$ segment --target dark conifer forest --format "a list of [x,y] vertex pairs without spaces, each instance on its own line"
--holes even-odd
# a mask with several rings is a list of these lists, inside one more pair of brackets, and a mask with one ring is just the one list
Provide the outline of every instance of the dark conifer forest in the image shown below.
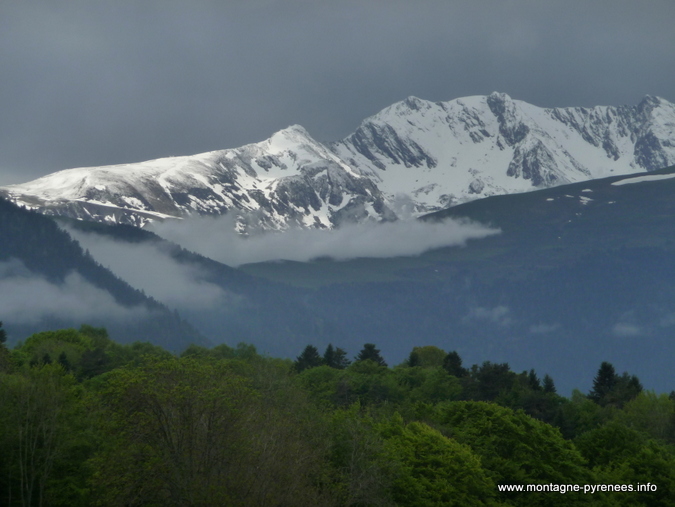
[[[505,363],[464,364],[459,354],[432,346],[414,347],[403,364],[387,365],[378,346],[368,342],[358,351],[346,351],[333,343],[323,351],[310,344],[299,352],[295,361],[262,355],[251,345],[204,347],[193,344],[178,356],[150,343],[119,344],[110,339],[105,329],[84,325],[80,328],[37,332],[10,350],[5,344],[5,333],[0,331],[0,504],[10,506],[324,506],[619,505],[670,506],[675,485],[675,395],[644,391],[638,377],[617,371],[606,361],[587,374],[593,378],[593,389],[587,393],[576,391],[569,398],[557,395],[554,379],[533,369],[516,373]],[[610,486],[618,491],[582,492],[588,486]],[[539,487],[537,491],[507,491],[505,486]],[[580,485],[582,491],[559,491],[560,486]]]

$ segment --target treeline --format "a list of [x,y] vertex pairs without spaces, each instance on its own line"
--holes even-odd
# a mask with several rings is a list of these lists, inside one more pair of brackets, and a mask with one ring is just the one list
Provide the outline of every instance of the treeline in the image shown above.
[[[310,344],[295,361],[261,356],[252,345],[204,347],[190,346],[179,357],[148,343],[121,345],[109,340],[105,329],[89,327],[36,333],[11,350],[6,349],[0,324],[0,504],[10,506],[257,506],[368,506],[577,505],[671,505],[675,483],[675,402],[671,396],[644,391],[637,377],[617,374],[608,362],[599,367],[591,393],[574,392],[570,399],[558,395],[551,377],[539,378],[535,371],[515,373],[505,364],[487,362],[466,368],[458,354],[433,347],[415,347],[405,363],[390,368],[374,344],[368,344],[352,359],[342,348],[330,346],[322,353]],[[610,493],[500,493],[498,484],[654,484],[657,491]]]

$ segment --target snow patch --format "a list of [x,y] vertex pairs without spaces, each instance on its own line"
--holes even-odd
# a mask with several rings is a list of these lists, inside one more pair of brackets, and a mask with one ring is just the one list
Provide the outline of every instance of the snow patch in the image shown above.
[[632,184],[646,182],[656,181],[670,179],[675,178],[675,174],[666,174],[662,175],[650,175],[635,177],[617,181],[610,184],[614,186],[619,186],[627,184]]

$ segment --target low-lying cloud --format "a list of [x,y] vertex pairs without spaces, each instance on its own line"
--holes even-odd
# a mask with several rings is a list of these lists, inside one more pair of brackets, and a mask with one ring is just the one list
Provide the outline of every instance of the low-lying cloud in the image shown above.
[[507,327],[513,324],[514,321],[509,307],[503,305],[499,305],[493,308],[479,307],[471,308],[468,314],[463,319],[465,322],[470,321],[487,321],[503,327]]
[[0,263],[0,317],[8,323],[21,325],[26,324],[36,324],[46,318],[70,319],[82,322],[104,320],[137,318],[146,315],[147,310],[141,307],[127,308],[117,303],[112,295],[88,282],[80,275],[74,272],[66,276],[63,282],[59,284],[53,283],[45,278],[30,271],[19,260],[12,259]]
[[225,291],[220,287],[206,280],[207,275],[196,266],[175,261],[161,244],[153,243],[133,243],[115,240],[99,234],[83,232],[67,228],[70,235],[100,263],[135,288],[141,289],[148,295],[172,308],[203,309],[234,302],[238,297]]
[[644,332],[643,328],[637,325],[630,323],[623,322],[619,322],[614,325],[612,329],[613,334],[618,337],[630,337],[639,336],[645,333]]
[[239,235],[234,229],[234,219],[227,217],[202,217],[152,224],[151,229],[159,235],[188,249],[230,266],[238,266],[249,263],[282,260],[305,262],[317,258],[327,257],[337,260],[345,260],[364,257],[381,258],[418,255],[435,248],[464,245],[468,240],[483,238],[501,232],[480,224],[466,221],[448,220],[441,222],[426,222],[415,220],[403,220],[394,222],[351,224],[332,230],[308,229],[293,229],[282,232],[259,233],[246,237]]
[[561,327],[559,323],[550,324],[542,323],[537,323],[539,324],[534,324],[529,327],[529,332],[532,334],[549,334],[558,331]]

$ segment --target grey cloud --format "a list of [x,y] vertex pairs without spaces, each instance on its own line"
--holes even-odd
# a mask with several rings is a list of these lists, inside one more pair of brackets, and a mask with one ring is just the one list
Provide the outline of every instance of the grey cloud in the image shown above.
[[67,167],[113,164],[234,147],[268,138],[275,131],[294,123],[303,124],[318,141],[337,140],[354,130],[363,118],[410,94],[434,101],[499,91],[540,106],[589,106],[601,104],[635,104],[647,93],[674,101],[671,70],[675,64],[675,34],[670,20],[675,19],[675,4],[670,0],[639,2],[624,0],[572,0],[544,2],[525,0],[359,2],[354,0],[312,2],[303,0],[211,2],[134,2],[122,0],[115,2],[2,2],[0,17],[1,68],[0,101],[4,105],[0,125],[0,184],[16,183]]
[[52,283],[44,278],[31,272],[18,260],[13,259],[0,263],[0,314],[4,320],[13,324],[35,324],[48,317],[65,318],[86,322],[97,319],[113,320],[120,319],[129,320],[147,316],[147,310],[139,307],[129,308],[119,305],[109,293],[94,286],[76,273],[68,274],[62,284]]
[[158,235],[175,242],[190,250],[231,266],[237,266],[248,263],[281,260],[306,261],[321,257],[328,257],[339,260],[363,257],[390,257],[419,255],[431,249],[450,246],[461,246],[471,239],[480,239],[500,232],[480,224],[450,220],[438,223],[423,222],[414,220],[385,223],[367,223],[355,225],[346,225],[336,230],[292,229],[281,233],[269,232],[243,237],[235,232],[233,220],[226,216],[216,218],[206,217],[153,224],[152,228]]

